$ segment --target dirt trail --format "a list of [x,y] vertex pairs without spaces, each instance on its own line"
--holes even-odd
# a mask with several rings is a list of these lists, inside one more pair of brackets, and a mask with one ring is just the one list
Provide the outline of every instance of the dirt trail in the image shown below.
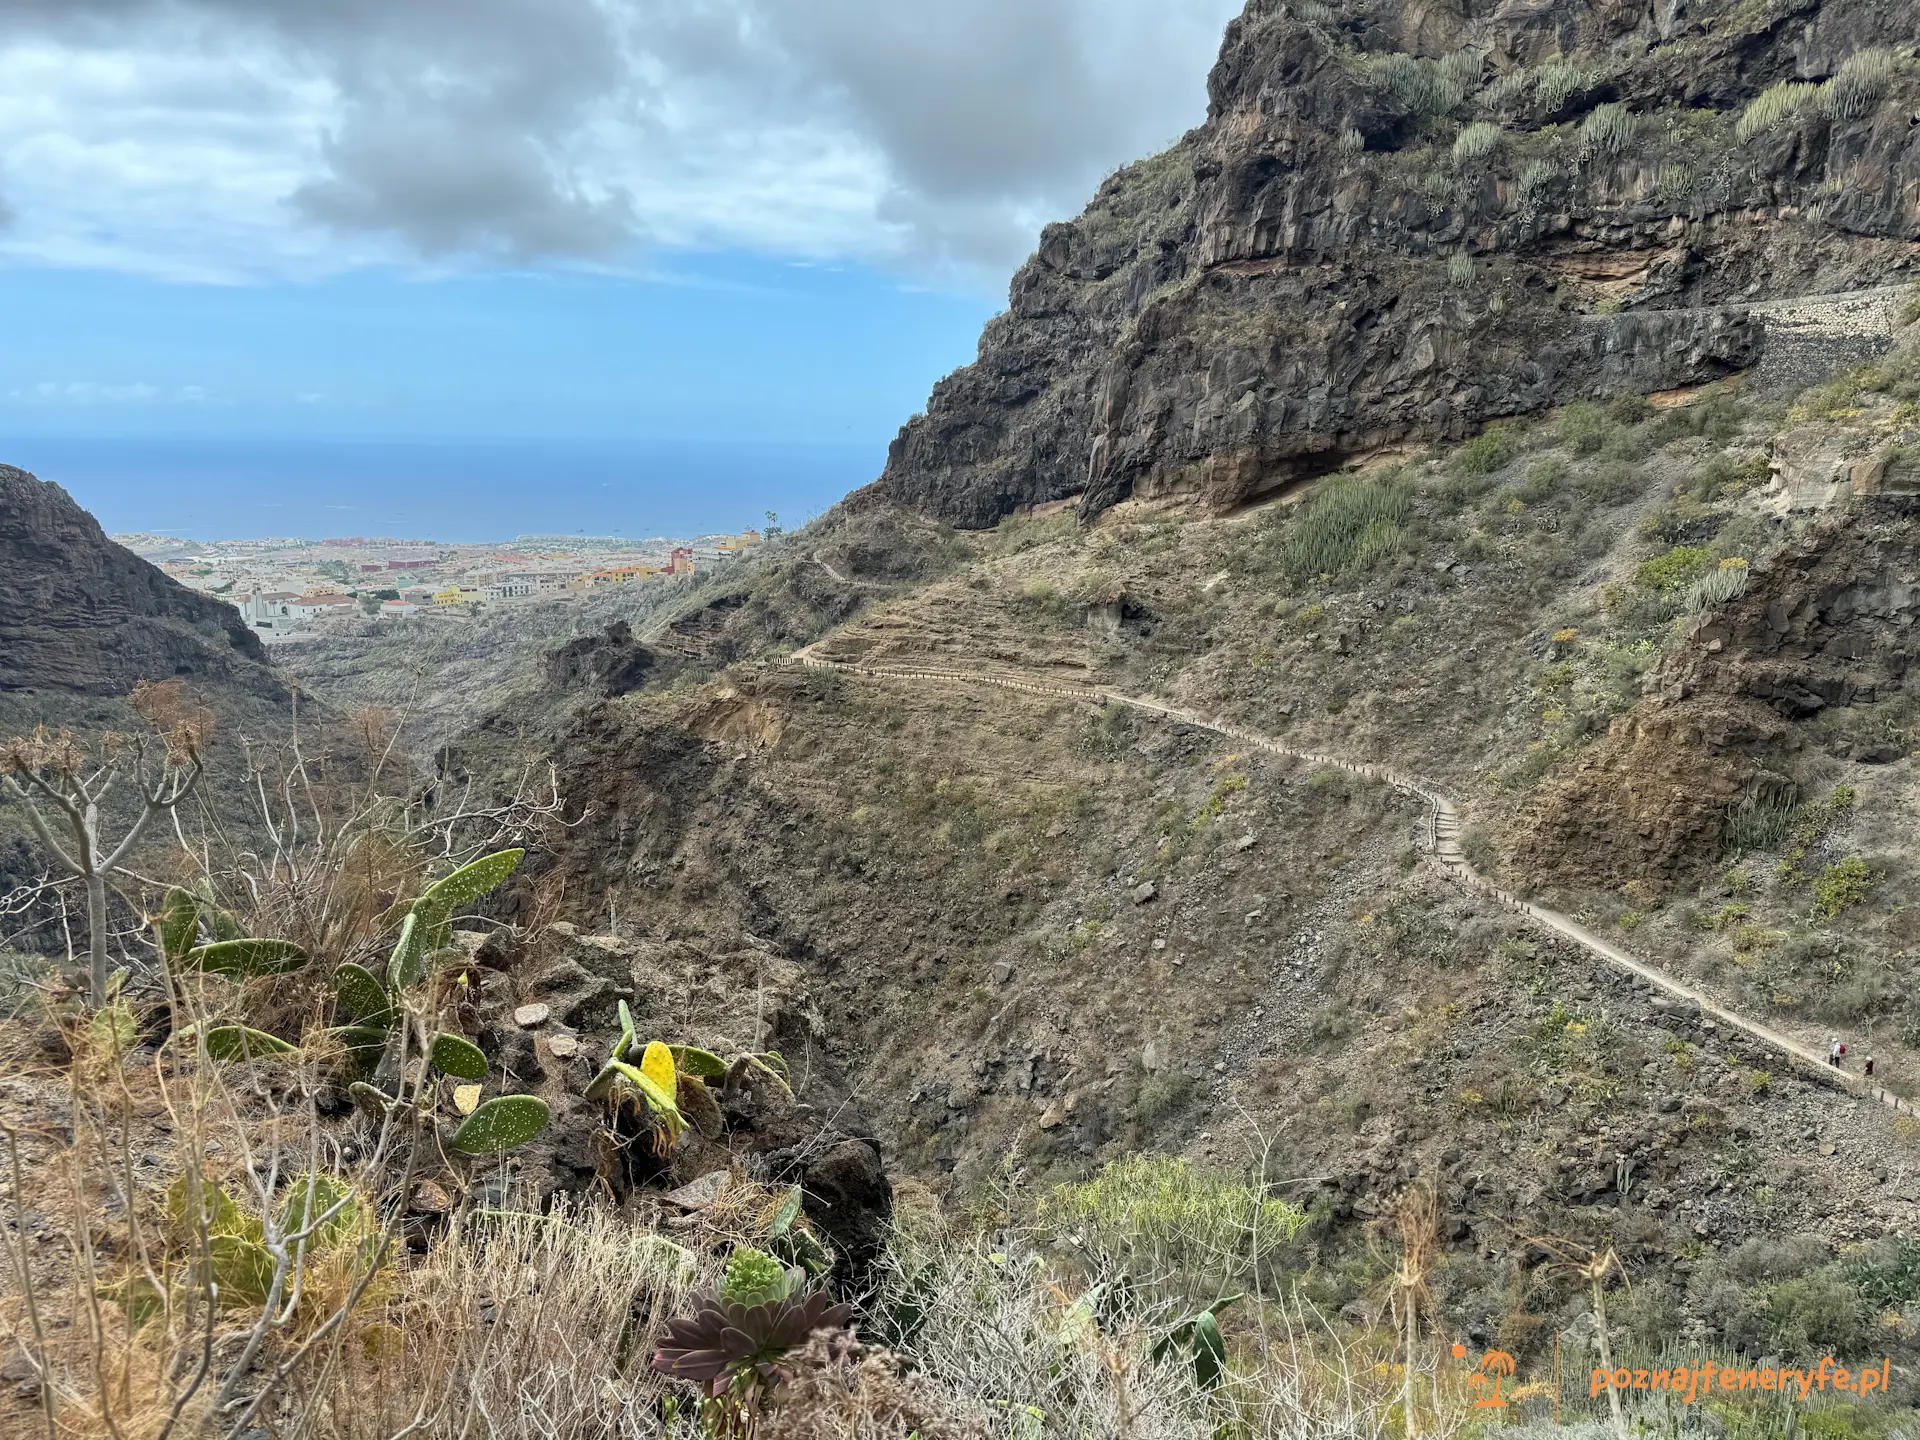
[[1568,915],[1522,899],[1502,889],[1472,868],[1460,847],[1460,810],[1453,800],[1423,780],[1383,766],[1292,747],[1264,735],[1157,700],[1102,689],[1039,684],[1013,675],[961,670],[881,668],[834,660],[818,653],[821,642],[792,654],[791,661],[811,668],[837,671],[877,679],[988,686],[1076,702],[1111,703],[1209,731],[1278,756],[1338,768],[1416,796],[1428,806],[1425,852],[1443,875],[1577,944],[1590,953],[1777,1052],[1825,1084],[1879,1100],[1893,1109],[1913,1114],[1916,1107],[1860,1077],[1831,1067],[1825,1054],[1768,1025],[1726,1009],[1701,990],[1604,940]]

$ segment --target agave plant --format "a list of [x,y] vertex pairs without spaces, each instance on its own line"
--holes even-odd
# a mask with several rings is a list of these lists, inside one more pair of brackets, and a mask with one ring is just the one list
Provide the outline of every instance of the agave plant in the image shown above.
[[654,1370],[698,1385],[714,1404],[714,1429],[724,1435],[750,1434],[767,1398],[791,1376],[790,1357],[818,1331],[846,1329],[854,1314],[852,1306],[834,1303],[823,1291],[804,1289],[804,1272],[784,1267],[765,1253],[742,1246],[732,1254],[720,1292],[701,1300],[692,1314],[669,1322],[651,1364]]

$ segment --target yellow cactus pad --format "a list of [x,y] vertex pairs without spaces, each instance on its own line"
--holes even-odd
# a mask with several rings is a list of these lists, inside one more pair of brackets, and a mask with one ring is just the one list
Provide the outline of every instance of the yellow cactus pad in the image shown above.
[[646,1046],[640,1067],[641,1073],[658,1085],[665,1096],[672,1097],[677,1094],[677,1076],[675,1064],[670,1048],[662,1042],[653,1041]]

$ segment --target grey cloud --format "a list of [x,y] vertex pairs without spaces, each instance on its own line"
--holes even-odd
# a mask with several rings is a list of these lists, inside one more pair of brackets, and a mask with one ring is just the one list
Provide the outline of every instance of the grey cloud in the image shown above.
[[964,5],[904,5],[895,0],[710,0],[689,21],[678,0],[654,0],[655,42],[678,61],[753,94],[760,105],[810,106],[816,113],[839,113],[886,156],[893,183],[881,215],[909,226],[922,261],[1003,268],[1031,246],[1035,216],[1061,217],[1076,211],[1102,172],[1164,144],[1204,113],[1204,72],[1238,0],[974,0]]
[[[868,185],[868,195],[842,195],[846,214],[870,216],[858,256],[925,270],[1000,272],[1027,252],[1039,221],[1073,212],[1105,170],[1163,143],[1204,112],[1204,71],[1237,0],[956,0],[933,6],[890,0],[286,0],[8,0],[0,14],[0,42],[23,37],[137,51],[143,36],[210,49],[262,47],[329,85],[335,97],[330,129],[310,151],[321,165],[288,195],[289,215],[342,232],[392,236],[423,254],[613,257],[651,235],[721,230],[714,243],[754,244],[752,179],[714,172],[742,156],[832,155],[821,184]],[[692,190],[709,206],[695,222],[670,212]],[[711,199],[732,182],[741,192],[717,205]]]

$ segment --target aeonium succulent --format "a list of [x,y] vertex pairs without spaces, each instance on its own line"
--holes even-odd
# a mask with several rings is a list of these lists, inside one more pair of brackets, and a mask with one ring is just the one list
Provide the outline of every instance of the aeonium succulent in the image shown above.
[[717,1398],[731,1392],[743,1398],[746,1392],[771,1390],[788,1377],[784,1362],[817,1331],[846,1328],[854,1313],[850,1305],[834,1303],[825,1292],[814,1290],[755,1305],[745,1305],[712,1296],[700,1303],[693,1314],[669,1322],[651,1365],[657,1371],[700,1385]]
[[670,1322],[651,1364],[655,1370],[697,1384],[716,1400],[726,1400],[743,1410],[751,1410],[764,1395],[789,1378],[787,1359],[818,1331],[844,1329],[854,1314],[851,1306],[833,1303],[824,1292],[804,1289],[805,1271],[784,1267],[771,1256],[749,1247],[738,1247],[730,1258],[726,1276],[719,1292],[700,1301],[693,1314]]

